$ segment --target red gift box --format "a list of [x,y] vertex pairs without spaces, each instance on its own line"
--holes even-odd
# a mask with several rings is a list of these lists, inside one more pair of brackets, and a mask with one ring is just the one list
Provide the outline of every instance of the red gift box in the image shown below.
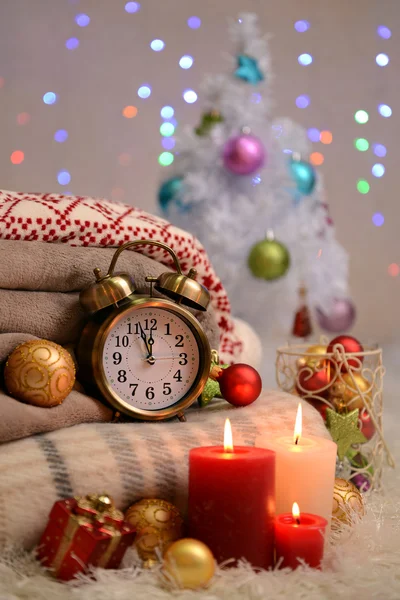
[[108,496],[90,495],[82,498],[71,498],[55,503],[49,515],[49,521],[40,541],[36,555],[43,565],[49,568],[57,578],[65,581],[73,578],[77,573],[85,572],[89,565],[106,568],[118,568],[127,548],[133,543],[136,533],[135,527],[124,521],[123,513],[117,510]]

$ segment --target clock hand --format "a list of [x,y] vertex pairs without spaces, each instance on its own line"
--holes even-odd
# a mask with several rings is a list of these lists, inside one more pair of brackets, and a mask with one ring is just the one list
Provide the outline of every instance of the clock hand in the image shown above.
[[147,343],[148,347],[148,351],[149,353],[146,359],[150,365],[154,365],[155,363],[155,359],[153,355],[153,347],[154,343],[153,332],[153,328],[151,328],[150,331],[149,338]]
[[140,333],[141,337],[144,342],[148,355],[149,357],[151,353],[151,349],[149,347],[148,340],[147,342],[147,337],[142,327],[140,322],[139,321]]
[[[166,356],[156,357],[152,356],[153,360],[162,360],[173,359],[182,358],[179,356]],[[141,360],[148,360],[148,357],[144,358]]]
[[149,351],[151,354],[152,356],[152,348],[154,344],[154,339],[152,334],[153,332],[153,328],[151,328],[150,331],[148,342],[149,347]]

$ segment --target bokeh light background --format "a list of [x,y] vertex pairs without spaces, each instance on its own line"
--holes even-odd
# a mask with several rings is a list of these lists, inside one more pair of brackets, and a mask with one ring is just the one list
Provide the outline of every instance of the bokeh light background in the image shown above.
[[359,313],[356,334],[384,341],[400,335],[400,216],[398,152],[400,103],[399,72],[400,48],[400,7],[397,0],[282,0],[278,3],[249,0],[220,0],[213,2],[194,0],[143,0],[139,3],[122,0],[16,0],[0,3],[0,187],[28,191],[49,191],[106,197],[155,211],[158,183],[173,173],[174,134],[186,123],[196,125],[202,112],[201,81],[205,73],[225,70],[224,52],[230,51],[225,20],[243,10],[258,12],[263,30],[272,33],[271,43],[274,78],[275,115],[290,116],[305,126],[314,149],[311,158],[325,176],[327,195],[338,236],[351,254],[351,288]]

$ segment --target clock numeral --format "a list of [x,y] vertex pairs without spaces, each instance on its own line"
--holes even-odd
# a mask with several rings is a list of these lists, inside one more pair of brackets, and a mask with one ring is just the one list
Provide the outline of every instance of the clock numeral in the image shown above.
[[163,386],[163,395],[170,395],[172,392],[171,384],[169,383],[164,383]]
[[122,336],[122,340],[117,334],[116,339],[116,346],[117,348],[121,347],[121,342],[122,344],[122,346],[126,348],[129,344],[129,339],[127,335]]
[[132,388],[132,397],[134,397],[137,389],[138,388],[138,384],[135,384],[131,383],[130,382],[129,387]]
[[[157,330],[157,321],[154,317],[153,319],[150,319],[150,329],[153,330]],[[149,330],[149,319],[146,318],[144,321],[145,323],[144,330]]]
[[176,381],[180,382],[182,381],[182,377],[181,372],[182,371],[178,370],[173,377],[173,378],[177,380]]
[[[144,325],[143,329],[144,331],[148,331],[149,329],[154,331],[157,330],[157,320],[154,318],[149,320],[148,318],[144,319]],[[135,335],[140,335],[141,333],[141,324],[142,323],[139,322],[135,323]],[[128,333],[131,333],[130,327],[131,323],[128,326]]]
[[127,379],[126,375],[126,371],[124,370],[119,370],[118,373],[118,382],[123,383],[125,383]]
[[165,325],[166,329],[166,334],[164,335],[171,335],[170,328],[170,323],[166,323]]
[[178,342],[175,345],[175,347],[184,347],[183,341],[184,337],[183,335],[177,335],[176,334],[175,339]]
[[179,357],[182,359],[179,362],[179,364],[183,366],[187,364],[188,362],[187,357],[187,353],[180,353]]
[[113,361],[114,365],[118,365],[120,364],[122,360],[122,356],[121,353],[117,352],[116,351],[113,355]]
[[154,391],[154,387],[148,387],[146,390],[145,394],[147,399],[151,400],[154,399],[155,396]]

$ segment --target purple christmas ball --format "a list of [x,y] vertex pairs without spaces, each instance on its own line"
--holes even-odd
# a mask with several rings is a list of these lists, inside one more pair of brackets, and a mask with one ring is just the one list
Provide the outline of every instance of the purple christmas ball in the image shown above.
[[316,309],[317,320],[320,327],[324,330],[331,333],[339,333],[344,332],[350,329],[354,323],[356,316],[356,310],[354,304],[348,299],[334,299],[333,306],[328,314],[320,308]]
[[368,477],[361,473],[358,473],[352,477],[351,480],[358,489],[363,492],[367,492],[370,488],[371,487],[371,483]]
[[254,173],[263,166],[266,158],[266,152],[260,139],[255,136],[247,134],[242,134],[229,139],[226,143],[223,150],[223,159],[225,168],[236,175],[249,175]]

